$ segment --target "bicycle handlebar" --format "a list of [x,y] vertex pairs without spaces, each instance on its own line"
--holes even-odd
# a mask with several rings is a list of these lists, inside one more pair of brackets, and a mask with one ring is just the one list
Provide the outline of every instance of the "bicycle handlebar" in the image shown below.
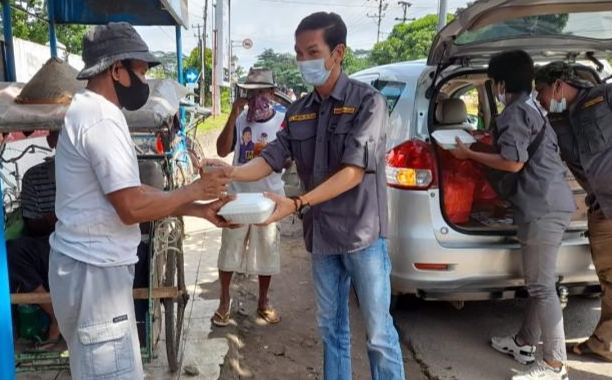
[[33,144],[32,144],[28,146],[17,156],[9,159],[5,159],[3,156],[4,151],[5,153],[5,147],[1,150],[2,154],[0,156],[0,161],[3,163],[12,163],[16,162],[25,156],[26,154],[31,153],[35,153],[37,149],[45,152],[49,153],[53,152],[53,149]]

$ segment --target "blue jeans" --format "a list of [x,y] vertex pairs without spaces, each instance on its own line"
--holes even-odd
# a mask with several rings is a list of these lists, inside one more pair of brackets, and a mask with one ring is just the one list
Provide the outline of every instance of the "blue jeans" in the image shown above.
[[364,319],[367,333],[367,348],[371,371],[372,380],[404,380],[404,368],[398,335],[389,312],[390,302],[390,264],[386,240],[381,238],[369,247],[356,252],[338,255],[312,254],[312,268],[317,307],[317,323],[324,346],[324,380],[350,380],[352,376],[350,346],[349,306],[348,299],[351,281],[354,285]]

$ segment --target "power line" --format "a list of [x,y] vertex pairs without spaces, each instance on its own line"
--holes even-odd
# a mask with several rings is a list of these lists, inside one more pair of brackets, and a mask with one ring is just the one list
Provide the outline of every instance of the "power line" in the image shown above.
[[378,28],[377,33],[377,43],[380,42],[381,33],[380,29],[381,29],[382,18],[383,19],[385,15],[383,12],[387,9],[389,4],[388,5],[387,0],[377,0],[378,2],[378,13],[376,14],[367,14],[368,17],[375,19],[377,19],[377,24]]
[[403,17],[399,18],[395,18],[396,21],[402,21],[402,23],[406,23],[406,21],[411,20],[409,21],[415,20],[414,18],[410,18],[410,19],[407,18],[407,14],[408,8],[412,6],[412,3],[405,1],[398,1],[398,5],[400,5],[403,9]]

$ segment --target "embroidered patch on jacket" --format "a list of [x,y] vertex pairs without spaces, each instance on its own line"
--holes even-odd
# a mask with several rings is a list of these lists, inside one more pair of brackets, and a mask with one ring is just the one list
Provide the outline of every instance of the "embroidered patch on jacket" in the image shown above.
[[129,320],[128,319],[128,315],[126,314],[127,315],[123,315],[113,318],[113,323],[117,323],[125,321]]
[[313,120],[317,119],[317,113],[307,113],[309,114],[305,114],[293,115],[288,118],[288,122],[301,121]]
[[600,103],[604,102],[604,100],[605,100],[603,96],[599,96],[589,101],[584,103],[583,108],[583,109],[588,108]]
[[333,113],[334,115],[347,114],[354,114],[356,110],[356,108],[354,107],[349,107],[343,106],[345,107],[338,107],[333,109]]

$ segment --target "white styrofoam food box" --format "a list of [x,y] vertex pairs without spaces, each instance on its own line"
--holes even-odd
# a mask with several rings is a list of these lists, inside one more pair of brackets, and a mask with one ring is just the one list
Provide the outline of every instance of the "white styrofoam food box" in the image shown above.
[[451,129],[447,130],[439,130],[432,133],[432,136],[443,149],[447,150],[451,150],[456,148],[456,142],[455,138],[458,137],[465,145],[469,146],[476,142],[475,138],[470,134],[466,131],[462,129]]
[[276,205],[274,201],[264,196],[263,193],[238,193],[235,200],[231,201],[226,204],[219,210],[218,214],[231,223],[240,224],[257,224],[265,222],[270,217],[274,210]]

